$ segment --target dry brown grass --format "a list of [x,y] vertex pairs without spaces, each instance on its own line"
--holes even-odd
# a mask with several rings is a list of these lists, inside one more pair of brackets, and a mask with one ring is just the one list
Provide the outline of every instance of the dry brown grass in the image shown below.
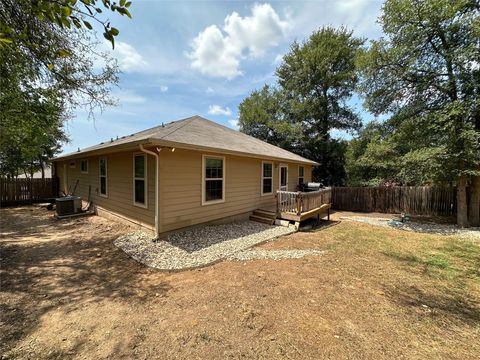
[[265,248],[314,248],[328,251],[324,256],[282,261],[263,260],[244,262],[225,261],[203,269],[178,273],[166,273],[145,268],[127,257],[112,245],[112,240],[126,229],[122,226],[97,217],[57,222],[45,210],[36,208],[1,209],[2,247],[0,351],[6,358],[143,358],[205,358],[214,359],[237,358],[323,358],[380,359],[384,358],[417,359],[434,358],[475,359],[480,352],[480,249],[478,245],[460,238],[417,234],[352,222],[334,222],[332,226],[308,233],[298,233],[261,246]]

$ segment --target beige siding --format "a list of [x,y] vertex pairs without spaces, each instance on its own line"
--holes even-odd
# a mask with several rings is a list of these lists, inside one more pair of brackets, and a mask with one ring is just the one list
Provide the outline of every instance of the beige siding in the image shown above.
[[[83,159],[88,159],[88,174],[81,173],[80,166],[80,159],[58,162],[57,169],[57,174],[60,179],[60,189],[64,191],[68,190],[69,185],[73,189],[77,180],[79,180],[78,186],[75,194],[81,196],[83,200],[87,200],[89,186],[91,186],[91,197],[95,205],[116,213],[150,228],[154,226],[155,192],[155,157],[147,155],[147,179],[148,193],[147,208],[140,207],[133,204],[133,152],[123,152],[102,156],[107,159],[107,188],[108,197],[103,197],[99,195],[99,156],[89,157]],[[66,165],[67,175],[66,180],[64,174],[64,165]],[[70,167],[71,162],[75,162],[75,168]]]
[[[274,194],[261,196],[262,160],[243,157],[178,149],[174,152],[162,152],[160,163],[160,216],[161,232],[168,231],[204,222],[212,221],[226,217],[244,213],[260,208],[275,209],[275,192],[278,188],[279,162],[273,162],[273,182]],[[210,155],[225,156],[225,202],[214,204],[202,205],[202,155]],[[288,163],[289,169],[289,190],[295,191],[298,183],[298,164]],[[311,171],[311,166],[305,166],[305,181],[310,181]]]
[[[249,212],[259,208],[276,209],[275,191],[279,188],[279,163],[288,165],[289,191],[296,191],[298,182],[298,164],[273,161],[273,194],[261,196],[262,174],[262,160],[244,157],[179,149],[174,152],[164,151],[160,152],[160,231],[165,232],[188,226]],[[90,184],[93,203],[105,209],[152,229],[154,225],[155,209],[155,157],[147,155],[148,209],[133,205],[133,151],[104,155],[107,159],[108,197],[99,196],[99,156],[87,158],[89,162],[88,174],[82,174],[80,170],[80,159],[57,162],[57,174],[60,179],[60,188],[64,190],[64,185],[73,187],[78,178],[79,182],[76,193],[86,200],[88,196],[88,188]],[[202,205],[202,155],[225,156],[225,203]],[[312,166],[305,165],[305,181],[311,181]],[[75,169],[69,166],[71,161],[75,161]],[[67,177],[64,177],[64,165],[66,165]]]

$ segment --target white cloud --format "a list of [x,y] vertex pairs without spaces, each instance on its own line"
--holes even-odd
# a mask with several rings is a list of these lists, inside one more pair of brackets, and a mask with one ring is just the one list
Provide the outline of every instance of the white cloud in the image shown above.
[[169,88],[167,87],[169,86],[161,85],[160,87],[160,91],[163,92],[167,92]]
[[111,54],[118,59],[119,66],[122,71],[129,72],[140,72],[145,70],[149,68],[149,64],[143,57],[134,47],[127,43],[123,42],[116,42],[115,50]]
[[307,38],[315,30],[317,30],[323,26],[330,26],[337,27],[344,26],[354,31],[356,36],[364,36],[370,38],[377,38],[380,34],[381,29],[377,19],[381,12],[382,0],[343,0],[341,1],[303,2],[301,8],[289,7],[291,12],[290,16],[293,20],[294,25],[290,33],[294,34],[296,38]]
[[238,130],[239,130],[239,120],[237,119],[230,119],[232,120],[228,120],[228,122],[233,129]]
[[208,114],[213,115],[220,115],[229,116],[233,113],[232,112],[229,107],[222,108],[221,106],[217,105],[210,105],[209,107]]
[[118,98],[120,104],[139,104],[144,103],[148,100],[146,98],[132,91],[128,90],[121,90],[117,92],[112,93],[114,97]]
[[213,94],[215,91],[213,88],[209,87],[206,89],[206,94]]
[[234,12],[225,17],[223,31],[215,25],[208,26],[193,39],[191,53],[187,54],[191,61],[191,66],[206,75],[231,79],[242,74],[240,67],[240,62],[245,56],[258,57],[262,56],[268,48],[278,45],[279,41],[284,37],[286,32],[291,26],[289,20],[282,20],[270,4],[254,4],[251,16],[241,17],[238,13]]

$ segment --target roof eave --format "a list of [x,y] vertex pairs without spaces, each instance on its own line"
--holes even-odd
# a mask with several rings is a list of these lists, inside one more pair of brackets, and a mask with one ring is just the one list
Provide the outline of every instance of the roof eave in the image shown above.
[[150,138],[149,141],[152,145],[175,147],[181,149],[203,151],[208,151],[208,152],[225,154],[241,156],[253,158],[267,159],[271,160],[292,162],[315,166],[319,166],[320,164],[314,161],[308,159],[302,158],[302,160],[297,160],[279,157],[266,156],[259,154],[255,154],[238,151],[221,149],[219,148],[203,146],[195,145],[188,144],[165,140]]
[[122,151],[133,150],[138,144],[174,147],[181,149],[203,151],[241,156],[279,161],[285,161],[306,164],[306,165],[319,166],[320,164],[314,161],[304,158],[300,160],[291,159],[280,157],[274,157],[231,150],[226,150],[218,148],[194,145],[159,139],[151,138],[144,139],[121,144],[104,147],[99,149],[95,149],[71,153],[56,157],[51,159],[52,162],[58,161],[62,161],[81,158],[91,156],[113,153]]
[[85,150],[77,152],[70,153],[63,155],[50,159],[51,162],[68,160],[103,154],[114,153],[134,149],[137,145],[142,144],[146,144],[149,142],[145,139],[141,140],[138,140],[126,143],[118,144],[100,148],[99,149]]

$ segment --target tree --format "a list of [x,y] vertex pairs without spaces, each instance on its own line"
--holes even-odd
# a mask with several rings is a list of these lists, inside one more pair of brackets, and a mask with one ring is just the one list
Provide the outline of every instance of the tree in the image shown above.
[[10,19],[3,16],[0,25],[0,43],[24,42],[24,45],[32,47],[40,45],[32,36],[33,34],[25,27],[19,27],[20,23],[25,19],[25,15],[28,15],[31,21],[41,21],[49,23],[63,29],[68,29],[72,28],[93,30],[92,22],[100,24],[103,28],[103,36],[114,46],[114,38],[119,35],[119,30],[111,26],[110,20],[99,18],[103,12],[102,8],[130,17],[129,7],[131,6],[131,1],[121,0],[117,2],[109,0],[40,0],[28,1],[29,7],[26,0],[2,0],[1,13],[11,15]]
[[377,186],[387,183],[410,185],[421,185],[437,183],[447,183],[451,180],[443,171],[442,159],[445,151],[443,147],[425,146],[425,140],[432,134],[428,134],[428,127],[419,126],[417,119],[409,119],[401,122],[401,126],[396,125],[395,117],[381,123],[376,121],[369,123],[361,130],[356,138],[349,141],[347,152],[347,162],[346,166],[349,186]]
[[[0,116],[0,176],[5,176],[15,178],[21,173],[31,177],[37,170],[44,170],[46,162],[60,151],[61,144],[68,140],[65,134],[63,125],[67,114],[62,96],[56,89],[34,86],[28,80],[34,70],[29,67],[30,63],[25,61],[14,64],[8,68],[9,74],[5,74],[0,70],[0,108],[2,109]],[[0,61],[3,61],[4,51],[0,55]]]
[[389,136],[389,125],[382,123],[373,120],[360,130],[356,138],[349,141],[346,153],[346,161],[347,183],[350,186],[378,186],[387,181],[391,181],[400,182],[397,169],[398,169],[400,158],[398,151]]
[[281,64],[277,69],[278,85],[273,89],[266,87],[260,91],[253,92],[240,106],[239,117],[241,130],[251,135],[288,149],[298,154],[320,162],[322,166],[315,169],[314,177],[328,184],[342,184],[345,178],[344,163],[345,142],[330,138],[330,131],[334,129],[354,131],[360,127],[360,119],[347,103],[351,97],[357,83],[355,59],[363,44],[363,40],[353,37],[352,33],[344,28],[338,30],[330,27],[325,27],[311,34],[308,40],[301,44],[294,42],[289,53],[285,55]]
[[[57,89],[71,107],[85,106],[89,110],[91,116],[96,108],[101,110],[106,106],[112,105],[116,102],[110,97],[110,87],[118,82],[118,65],[105,53],[95,51],[98,43],[86,29],[70,29],[56,25],[46,18],[40,19],[34,2],[27,0],[3,0],[0,4],[0,22],[2,29],[7,27],[11,42],[0,46],[3,61],[0,65],[4,74],[9,75],[8,69],[20,62],[29,63],[31,70],[29,79],[32,84],[36,84]],[[95,59],[103,60],[105,66],[101,69],[97,69],[94,65]]]
[[[480,61],[479,41],[480,27],[478,12],[480,8],[477,1],[465,0],[428,0],[424,1],[406,0],[387,0],[383,7],[383,14],[380,19],[386,37],[372,42],[369,51],[365,53],[360,62],[363,71],[360,89],[366,97],[366,108],[375,114],[393,114],[395,131],[405,135],[404,127],[413,125],[422,136],[422,147],[413,147],[415,152],[407,156],[408,164],[425,163],[430,159],[439,165],[432,168],[431,178],[444,178],[456,181],[458,191],[457,202],[457,223],[461,226],[468,226],[466,186],[469,181],[475,184],[480,173],[480,69],[478,65]],[[478,224],[479,190],[473,187],[470,206],[471,224]]]
[[[120,32],[110,25],[110,21],[101,19],[102,8],[130,17],[129,8],[132,3],[122,0],[118,3],[107,0],[7,0],[1,0],[0,5],[0,84],[1,126],[0,157],[1,175],[15,177],[22,171],[31,176],[34,171],[43,170],[47,160],[60,151],[61,144],[67,140],[64,129],[64,123],[71,113],[72,109],[84,105],[92,116],[95,109],[101,109],[116,102],[110,97],[110,87],[118,82],[118,66],[107,54],[96,51],[98,43],[91,22],[100,24],[104,31],[103,35],[114,47],[114,38]],[[106,64],[102,69],[98,69],[94,64],[98,59]]]
[[288,118],[285,97],[281,90],[266,85],[259,91],[253,91],[250,96],[243,100],[239,106],[240,130],[245,133],[272,144],[286,149],[298,153],[302,151],[300,140],[302,136],[302,130],[299,124],[294,123]]

